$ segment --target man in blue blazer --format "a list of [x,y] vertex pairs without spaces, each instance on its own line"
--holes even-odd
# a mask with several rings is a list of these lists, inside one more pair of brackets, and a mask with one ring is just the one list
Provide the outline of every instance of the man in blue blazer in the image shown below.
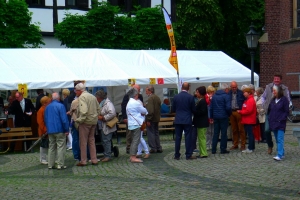
[[186,155],[186,159],[188,160],[195,159],[196,157],[192,155],[193,151],[192,144],[192,114],[195,109],[195,106],[194,97],[188,93],[189,89],[189,85],[186,81],[182,85],[181,92],[173,98],[172,111],[176,113],[174,124],[175,124],[175,132],[176,136],[175,145],[175,152],[174,159],[179,160],[180,158],[180,148],[182,136],[182,132],[184,131],[185,139]]

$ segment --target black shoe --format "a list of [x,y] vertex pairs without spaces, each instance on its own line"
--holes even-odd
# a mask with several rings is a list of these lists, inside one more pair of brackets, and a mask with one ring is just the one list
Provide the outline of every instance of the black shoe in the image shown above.
[[222,154],[227,154],[231,152],[229,151],[225,150],[220,153]]
[[153,153],[157,153],[157,151],[153,149],[152,149],[148,152]]
[[266,140],[262,140],[259,142],[263,143],[267,143],[267,141]]
[[157,153],[162,153],[164,151],[162,150],[157,150]]
[[212,152],[212,154],[216,154],[216,152]]
[[209,156],[197,156],[196,155],[197,159],[206,158]]
[[174,157],[175,160],[180,160],[180,157]]
[[130,154],[130,150],[126,150],[126,153],[129,154]]

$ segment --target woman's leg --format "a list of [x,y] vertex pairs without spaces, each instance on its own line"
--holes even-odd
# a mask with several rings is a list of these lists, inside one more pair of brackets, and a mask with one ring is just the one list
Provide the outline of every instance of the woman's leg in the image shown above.
[[277,133],[277,153],[278,151],[277,155],[279,158],[283,158],[281,157],[284,156],[284,131],[282,130],[278,130]]
[[207,154],[206,143],[206,128],[198,128],[197,131],[199,149],[199,153],[201,157],[209,155]]

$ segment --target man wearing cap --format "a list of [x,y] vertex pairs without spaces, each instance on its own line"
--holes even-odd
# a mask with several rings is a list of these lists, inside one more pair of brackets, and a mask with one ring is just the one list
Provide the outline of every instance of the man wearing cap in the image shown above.
[[238,89],[238,84],[234,81],[232,81],[230,85],[231,89],[228,94],[230,99],[231,105],[232,113],[230,116],[230,121],[232,130],[233,146],[229,149],[231,150],[238,149],[239,147],[239,141],[241,141],[241,146],[240,150],[242,151],[246,149],[245,147],[246,141],[246,136],[243,123],[242,125],[241,122],[241,115],[236,111],[242,109],[243,101],[244,103],[245,98],[242,91]]
[[90,153],[92,165],[97,165],[98,161],[96,155],[95,137],[94,136],[98,120],[98,116],[100,113],[100,108],[96,97],[89,93],[85,89],[85,85],[82,83],[80,83],[75,86],[77,96],[79,96],[78,100],[79,104],[78,109],[78,116],[74,123],[79,124],[79,137],[81,156],[81,161],[76,166],[87,166],[87,153],[86,149],[88,144]]

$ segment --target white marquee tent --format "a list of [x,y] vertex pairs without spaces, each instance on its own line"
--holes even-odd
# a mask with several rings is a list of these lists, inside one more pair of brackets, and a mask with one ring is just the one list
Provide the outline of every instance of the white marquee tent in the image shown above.
[[[119,100],[124,94],[124,89],[128,88],[128,79],[135,79],[137,84],[144,85],[149,85],[149,78],[163,78],[164,84],[155,86],[157,93],[162,97],[162,88],[175,88],[178,81],[176,70],[167,62],[171,51],[161,50],[119,50],[97,49],[41,49],[0,49],[0,90],[10,90],[17,89],[19,84],[27,84],[28,90],[41,88],[45,89],[66,88],[72,88],[74,80],[85,80],[88,87],[101,86],[108,86],[109,94],[114,98]],[[192,90],[201,85],[208,85],[214,82],[229,82],[233,80],[237,81],[241,85],[250,83],[250,70],[222,52],[218,51],[177,51],[178,55],[179,71],[181,81],[186,81],[192,83]],[[257,74],[254,75],[255,84],[257,87],[259,79]]]

